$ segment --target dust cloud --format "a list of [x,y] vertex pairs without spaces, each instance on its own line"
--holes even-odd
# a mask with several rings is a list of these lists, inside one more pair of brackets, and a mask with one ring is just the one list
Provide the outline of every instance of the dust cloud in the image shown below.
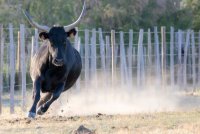
[[[72,116],[81,115],[94,115],[99,113],[104,114],[134,114],[138,113],[161,112],[165,112],[181,110],[186,110],[198,108],[200,103],[200,99],[196,97],[192,96],[186,96],[179,92],[174,89],[170,89],[168,86],[164,87],[159,87],[154,83],[148,84],[142,88],[138,88],[134,86],[127,85],[121,86],[120,81],[117,82],[111,86],[111,83],[98,81],[99,82],[93,81],[88,86],[81,85],[80,91],[75,88],[69,90],[61,95],[61,96],[53,106],[52,109],[56,115]],[[105,80],[104,78],[100,80]]]

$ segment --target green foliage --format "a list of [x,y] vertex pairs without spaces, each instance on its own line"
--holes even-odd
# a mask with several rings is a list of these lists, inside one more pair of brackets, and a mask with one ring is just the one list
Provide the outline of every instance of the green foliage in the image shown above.
[[191,27],[196,30],[199,30],[200,28],[200,1],[198,0],[183,0],[183,1],[182,3],[184,8],[188,10],[187,11],[191,12],[190,16],[192,17],[191,22],[192,23]]
[[[128,0],[124,1],[120,0],[87,0],[87,5],[86,14],[82,22],[79,26],[81,28],[96,28],[100,27],[106,30],[114,29],[117,30],[125,30],[132,29],[137,30],[141,28],[147,29],[156,26],[164,26],[168,27],[173,26],[177,28],[185,29],[189,28],[200,29],[200,0]],[[76,20],[80,13],[82,8],[82,0],[22,0],[0,0],[0,23],[5,24],[12,23],[17,27],[20,23],[24,23],[29,26],[21,10],[25,9],[29,11],[34,20],[41,24],[44,24],[49,26],[53,26],[54,24],[65,25],[69,24]]]
[[59,25],[66,25],[66,23],[71,23],[70,20],[73,21],[74,19],[73,8],[74,7],[70,6],[74,4],[71,2],[67,2],[63,0],[37,0],[30,2],[29,9],[27,9],[31,14],[32,15],[34,16],[35,20],[43,24],[49,25],[51,26],[55,24],[59,23]]

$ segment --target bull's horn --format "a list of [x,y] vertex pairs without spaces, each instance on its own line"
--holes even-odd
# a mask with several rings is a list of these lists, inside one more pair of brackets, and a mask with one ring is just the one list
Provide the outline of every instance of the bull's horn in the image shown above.
[[86,6],[85,1],[85,0],[84,1],[84,3],[82,11],[78,19],[73,23],[69,25],[65,26],[64,27],[64,28],[66,32],[69,31],[74,28],[78,25],[81,19],[82,18],[85,11]]
[[47,26],[40,25],[34,21],[33,22],[32,18],[27,11],[23,11],[24,14],[27,18],[30,24],[34,27],[38,28],[40,30],[44,31],[49,32],[50,28]]

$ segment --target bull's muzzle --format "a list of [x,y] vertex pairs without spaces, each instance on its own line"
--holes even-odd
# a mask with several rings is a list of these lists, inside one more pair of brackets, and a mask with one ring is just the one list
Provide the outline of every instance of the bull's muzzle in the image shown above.
[[63,66],[64,62],[63,59],[56,59],[56,57],[53,61],[53,64],[56,66]]

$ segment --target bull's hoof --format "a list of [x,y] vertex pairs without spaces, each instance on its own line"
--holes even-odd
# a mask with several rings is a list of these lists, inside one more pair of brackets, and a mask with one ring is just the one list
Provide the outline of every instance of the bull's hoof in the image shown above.
[[36,114],[37,113],[29,112],[27,116],[29,117],[27,118],[35,118]]
[[40,106],[37,110],[37,114],[39,115],[43,115],[45,112],[45,110],[44,112],[42,106]]

